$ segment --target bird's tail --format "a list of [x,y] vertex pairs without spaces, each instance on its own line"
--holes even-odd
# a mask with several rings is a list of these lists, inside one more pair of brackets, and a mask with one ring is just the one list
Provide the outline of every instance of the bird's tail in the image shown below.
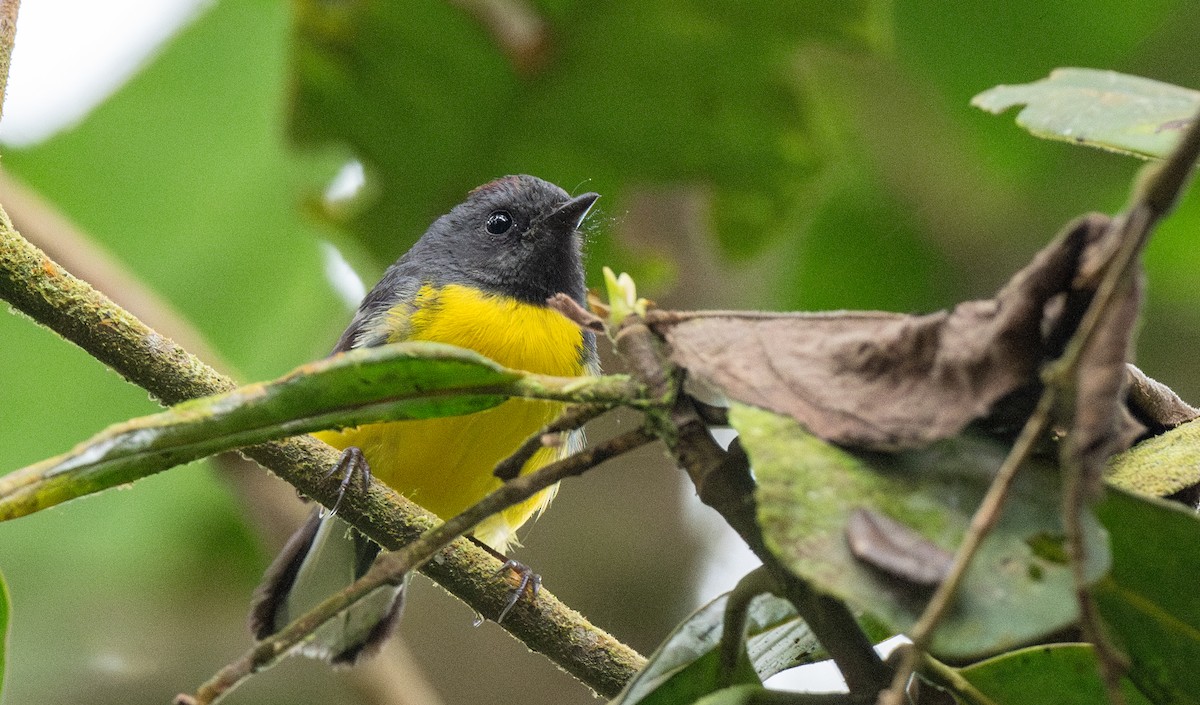
[[[364,574],[380,550],[379,546],[335,516],[323,514],[318,507],[288,541],[267,570],[253,598],[250,619],[251,630],[257,639],[265,639],[333,593]],[[399,586],[385,585],[320,627],[299,651],[304,655],[338,664],[353,664],[359,657],[372,654],[393,630],[401,612],[405,583]]]

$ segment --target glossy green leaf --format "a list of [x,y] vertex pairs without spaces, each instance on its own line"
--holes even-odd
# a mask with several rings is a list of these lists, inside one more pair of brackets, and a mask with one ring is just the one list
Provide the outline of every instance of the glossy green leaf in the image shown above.
[[1052,72],[1049,77],[1029,84],[997,86],[975,96],[971,104],[996,114],[1017,105],[1026,106],[1018,113],[1017,123],[1037,136],[1076,143],[1146,158],[1163,158],[1174,146],[1183,130],[1200,111],[1200,91],[1118,72],[1076,68],[1062,68]]
[[1200,593],[1196,592],[1197,574],[1200,563],[1200,521],[1193,511],[1173,503],[1111,489],[1096,511],[1111,536],[1113,563],[1111,575],[1098,583],[1095,593],[1101,613],[1110,631],[1133,662],[1129,677],[1156,703],[1200,703],[1200,611]]
[[[790,419],[738,403],[731,408],[730,422],[738,430],[758,482],[758,516],[768,547],[799,576],[902,633],[916,620],[930,592],[864,564],[851,555],[844,531],[853,510],[864,507],[903,523],[945,550],[953,552],[1008,448],[990,440],[967,436],[940,442],[925,449],[894,454],[856,454],[823,442]],[[954,660],[976,659],[1017,647],[1070,625],[1078,614],[1070,573],[1062,558],[1058,470],[1049,463],[1034,460],[1021,470],[1001,520],[983,545],[965,578],[956,605],[936,632],[932,648],[939,658]],[[1089,544],[1096,547],[1087,574],[1098,579],[1109,565],[1100,527],[1092,519],[1087,526]]]
[[[646,667],[633,678],[618,697],[612,701],[612,705],[667,705],[692,702],[718,688],[719,656],[717,647],[722,635],[723,619],[728,595],[722,595],[695,612],[676,627],[651,656]],[[784,670],[825,658],[824,652],[788,601],[764,593],[751,601],[747,617],[747,649],[754,672],[740,674],[739,682],[756,684]]]
[[746,643],[749,659],[760,681],[764,681],[780,672],[827,658],[827,654],[817,641],[806,624],[801,619],[790,602],[772,595],[761,595],[751,602],[748,614],[747,635]]
[[[1105,689],[1098,675],[1098,666],[1091,644],[1054,644],[1031,647],[1008,653],[961,669],[959,673],[997,705],[1095,705],[1106,701]],[[1150,701],[1127,679],[1122,679],[1122,689],[1127,705],[1149,705]]]
[[1105,476],[1107,482],[1123,489],[1157,497],[1166,497],[1200,483],[1200,425],[1200,421],[1192,421],[1141,442],[1128,450],[1115,456],[1110,460]]
[[[370,422],[460,415],[491,408],[516,395],[555,396],[555,391],[543,389],[555,379],[509,370],[472,351],[436,343],[412,342],[350,351],[308,364],[273,382],[253,384],[227,393],[186,402],[164,412],[115,425],[68,453],[20,470],[0,481],[0,518],[11,518],[222,451],[315,430],[353,426]],[[590,382],[571,380],[559,385],[559,399],[565,386],[580,394]],[[586,378],[593,383],[620,378]]]

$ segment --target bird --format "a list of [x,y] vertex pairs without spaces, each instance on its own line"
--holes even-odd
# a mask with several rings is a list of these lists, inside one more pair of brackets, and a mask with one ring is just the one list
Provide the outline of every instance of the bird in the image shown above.
[[[547,304],[560,293],[587,307],[580,226],[599,195],[591,192],[574,197],[550,182],[528,175],[509,175],[470,190],[464,201],[434,221],[367,294],[330,354],[405,341],[431,341],[471,349],[509,368],[557,376],[577,376],[599,372],[594,336]],[[493,475],[494,466],[563,410],[560,402],[510,399],[491,409],[460,416],[375,423],[312,434],[343,452],[337,470],[363,470],[444,520],[462,511],[502,485]],[[270,565],[252,601],[250,627],[257,638],[265,639],[334,591],[365,573],[381,549],[334,514],[317,506]],[[335,664],[350,664],[375,650],[395,627],[403,602],[404,584],[382,587],[317,630],[300,651]],[[547,508],[558,488],[554,486],[481,522],[473,531],[474,539],[501,556],[517,543],[517,529]],[[521,471],[533,471],[581,447],[581,433],[573,433],[563,445],[539,449]]]

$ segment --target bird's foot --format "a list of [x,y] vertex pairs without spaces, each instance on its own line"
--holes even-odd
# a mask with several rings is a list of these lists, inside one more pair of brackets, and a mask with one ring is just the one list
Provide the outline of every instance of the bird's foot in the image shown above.
[[337,497],[332,507],[328,510],[327,515],[332,516],[336,514],[351,483],[358,479],[364,491],[370,487],[372,478],[370,468],[362,452],[358,447],[350,446],[343,450],[339,459],[321,479],[326,480],[340,474],[341,478],[337,493]]
[[535,600],[540,590],[542,582],[541,576],[522,563],[512,559],[507,559],[496,574],[511,571],[516,573],[519,578],[518,586],[512,591],[505,605],[496,620],[499,625],[507,615],[523,596],[528,593],[531,601]]

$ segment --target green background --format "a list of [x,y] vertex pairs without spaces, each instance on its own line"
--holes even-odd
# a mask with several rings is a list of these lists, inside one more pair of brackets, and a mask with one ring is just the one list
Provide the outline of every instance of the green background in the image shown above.
[[[996,84],[1035,81],[1059,66],[1107,67],[1200,89],[1200,5],[1187,2],[935,3],[915,2],[670,2],[542,0],[527,6],[545,22],[553,42],[540,68],[517,72],[477,19],[445,2],[222,0],[181,31],[145,69],[79,125],[44,144],[2,153],[6,172],[37,190],[195,327],[230,370],[245,380],[269,378],[326,353],[350,314],[324,278],[318,243],[332,240],[370,279],[471,188],[505,172],[532,172],[575,192],[594,189],[603,195],[589,231],[589,277],[596,286],[601,265],[632,271],[646,294],[666,307],[930,310],[991,293],[1068,219],[1084,211],[1120,209],[1138,161],[1031,138],[1011,122],[968,107],[970,96]],[[13,629],[5,696],[8,702],[161,702],[194,686],[250,644],[243,622],[249,595],[281,535],[244,494],[255,469],[219,472],[200,463],[0,527],[0,567],[11,585]],[[525,532],[520,558],[544,575],[549,590],[645,654],[705,596],[693,592],[704,540],[680,507],[695,500],[659,451],[565,484],[552,511]],[[111,423],[155,410],[147,395],[21,316],[0,316],[0,472],[56,454]],[[470,610],[420,583],[400,632],[443,702],[591,703],[587,691],[490,624],[472,629]],[[1195,402],[1200,396],[1191,365],[1200,337],[1195,299],[1200,205],[1193,190],[1146,251],[1149,284],[1138,358],[1144,369]],[[295,659],[250,683],[231,703],[383,702],[320,665]],[[369,197],[347,209],[322,208],[320,193],[342,163],[356,154],[367,164]],[[121,301],[120,282],[104,291]]]

